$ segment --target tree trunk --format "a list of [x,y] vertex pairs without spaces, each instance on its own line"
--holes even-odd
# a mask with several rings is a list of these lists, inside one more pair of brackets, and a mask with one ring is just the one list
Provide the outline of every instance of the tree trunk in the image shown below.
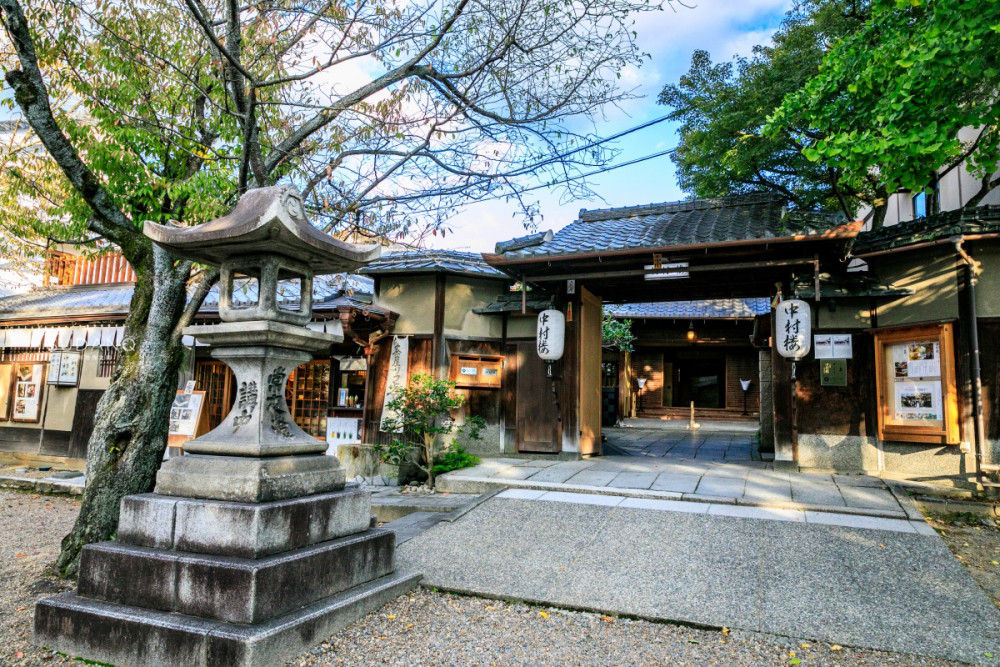
[[64,537],[56,566],[62,576],[76,576],[80,552],[84,545],[113,538],[117,531],[121,498],[126,495],[149,492],[153,487],[166,445],[169,409],[177,388],[177,373],[183,358],[183,348],[172,332],[185,305],[187,274],[176,269],[167,252],[154,248],[145,264],[135,267],[136,281],[118,364],[109,387],[97,405],[95,427],[87,449],[87,483],[78,518],[71,532]]

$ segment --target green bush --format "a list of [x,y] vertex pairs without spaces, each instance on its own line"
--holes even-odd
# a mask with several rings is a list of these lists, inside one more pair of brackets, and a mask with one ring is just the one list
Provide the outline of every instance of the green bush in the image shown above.
[[443,454],[435,458],[434,462],[433,473],[435,476],[456,470],[474,466],[480,463],[480,458],[466,452],[460,445],[455,445]]

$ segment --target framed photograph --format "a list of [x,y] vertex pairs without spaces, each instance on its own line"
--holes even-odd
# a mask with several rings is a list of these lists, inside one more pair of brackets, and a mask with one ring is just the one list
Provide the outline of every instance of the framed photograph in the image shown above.
[[947,323],[879,331],[874,333],[876,352],[876,381],[879,405],[878,418],[878,434],[880,439],[893,441],[950,444],[958,444],[960,440],[957,391],[954,362],[953,324]]
[[170,411],[169,427],[168,432],[170,436],[180,436],[186,439],[191,439],[199,435],[198,430],[201,420],[205,391],[198,391],[188,394],[182,390],[177,392]]
[[41,404],[47,364],[35,362],[19,362],[13,364],[14,374],[13,382],[14,388],[14,399],[12,421],[37,423],[40,419]]

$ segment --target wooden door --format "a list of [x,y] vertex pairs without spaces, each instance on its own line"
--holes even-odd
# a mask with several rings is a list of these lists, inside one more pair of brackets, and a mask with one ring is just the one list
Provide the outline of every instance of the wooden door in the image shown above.
[[579,328],[580,341],[578,362],[580,383],[579,390],[579,418],[580,438],[579,451],[582,456],[601,454],[601,397],[602,319],[602,304],[600,299],[592,295],[585,289],[581,289],[580,323]]
[[665,407],[670,407],[674,405],[673,400],[674,370],[672,361],[664,361],[663,366],[663,376],[662,405]]
[[516,367],[516,447],[518,452],[549,453],[557,453],[561,451],[561,432],[558,409],[552,391],[552,381],[547,376],[546,364],[536,354],[534,341],[516,343],[517,356]]

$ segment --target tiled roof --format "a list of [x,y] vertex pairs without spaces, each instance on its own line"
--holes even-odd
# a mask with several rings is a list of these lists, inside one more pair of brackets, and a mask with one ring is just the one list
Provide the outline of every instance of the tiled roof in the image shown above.
[[701,319],[749,319],[770,312],[770,301],[766,298],[747,298],[745,299],[720,299],[689,301],[642,303],[618,304],[605,304],[604,311],[617,319],[684,319],[688,318]]
[[884,227],[876,231],[863,232],[859,234],[853,248],[853,254],[859,255],[948,238],[955,235],[972,234],[1000,234],[1000,206],[989,205],[966,209],[944,212],[921,218]]
[[[513,292],[501,295],[494,301],[480,307],[474,308],[472,311],[478,314],[498,314],[506,312],[520,312],[522,308],[522,296],[520,292]],[[530,291],[524,303],[525,308],[532,312],[543,310],[550,307],[551,299],[547,298],[535,299]]]
[[504,251],[511,242],[498,244],[496,250],[505,260],[539,258],[610,251],[688,246],[754,239],[782,238],[797,234],[819,234],[829,231],[830,225],[804,220],[793,228],[785,227],[785,200],[769,194],[752,194],[714,199],[702,199],[650,205],[594,210],[581,210],[577,220],[556,233],[550,242]]
[[[127,314],[134,289],[131,283],[42,288],[21,294],[0,298],[0,322],[36,317],[81,316],[118,316]],[[361,276],[334,274],[326,276],[316,276],[313,283],[314,307],[318,310],[331,310],[346,304],[369,310],[382,310],[364,303],[363,298],[371,294],[373,287],[371,279]],[[279,295],[279,302],[298,301],[298,284],[282,280],[283,294]],[[205,299],[201,312],[215,312],[218,308],[218,292],[216,286]],[[246,291],[237,290],[233,299],[237,302],[256,300],[256,286],[247,284]],[[351,290],[345,294],[345,287]]]
[[380,259],[369,264],[359,271],[366,275],[444,273],[485,277],[507,278],[504,274],[488,265],[478,253],[465,252],[450,250],[418,250],[384,254]]

